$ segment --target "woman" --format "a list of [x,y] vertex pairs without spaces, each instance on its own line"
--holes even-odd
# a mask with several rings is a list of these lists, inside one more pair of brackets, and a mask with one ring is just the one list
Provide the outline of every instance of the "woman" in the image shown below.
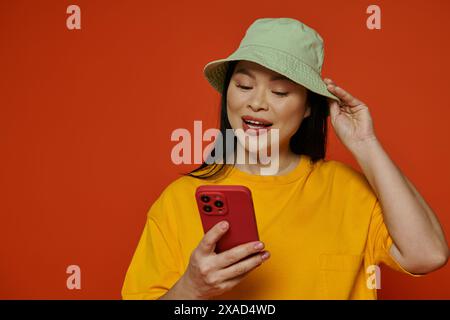
[[[206,65],[204,72],[211,85],[222,94],[221,128],[224,138],[226,129],[243,129],[249,137],[257,131],[260,139],[278,131],[278,171],[272,175],[260,174],[269,165],[257,157],[257,163],[205,163],[197,169],[171,183],[150,208],[145,228],[127,273],[122,292],[123,299],[375,299],[379,276],[376,265],[383,262],[394,269],[417,277],[442,267],[448,259],[448,246],[440,225],[434,213],[414,187],[389,158],[375,135],[368,107],[329,79],[322,80],[323,40],[313,29],[292,18],[263,18],[255,21],[249,28],[238,49],[226,59],[214,61]],[[204,234],[194,198],[195,188],[205,184],[246,185],[252,192],[261,242],[244,244],[218,254],[214,253],[215,244],[228,230],[228,224],[222,222]],[[338,161],[324,160],[325,153],[328,114],[338,137],[357,159],[363,174]],[[223,159],[230,159],[225,146],[231,142],[226,140],[221,151],[217,145],[209,156],[214,157],[222,151]],[[233,141],[250,155],[247,145],[235,137]],[[276,147],[267,139],[270,154]]]

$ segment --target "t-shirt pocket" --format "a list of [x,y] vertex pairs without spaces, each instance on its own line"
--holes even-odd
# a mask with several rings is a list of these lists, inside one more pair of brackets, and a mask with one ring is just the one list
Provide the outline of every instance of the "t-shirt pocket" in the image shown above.
[[320,272],[320,287],[324,299],[349,299],[351,293],[363,262],[363,254],[338,254],[324,253],[319,256]]

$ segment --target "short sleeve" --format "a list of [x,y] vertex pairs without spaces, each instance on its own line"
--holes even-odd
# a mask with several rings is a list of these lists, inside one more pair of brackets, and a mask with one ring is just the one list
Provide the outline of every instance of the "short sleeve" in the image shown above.
[[154,203],[148,213],[147,220],[131,262],[126,274],[124,283],[122,289],[122,297],[125,301],[129,299],[136,300],[144,299],[147,300],[154,300],[165,294],[176,282],[181,277],[180,262],[174,228],[175,226],[170,224],[170,219],[166,218],[170,209],[161,196]]
[[414,274],[408,271],[399,264],[390,253],[391,247],[393,245],[393,241],[384,222],[382,211],[379,201],[377,199],[373,210],[368,233],[366,252],[373,264],[383,263],[393,269],[400,272],[405,273],[414,277],[420,277],[424,274]]

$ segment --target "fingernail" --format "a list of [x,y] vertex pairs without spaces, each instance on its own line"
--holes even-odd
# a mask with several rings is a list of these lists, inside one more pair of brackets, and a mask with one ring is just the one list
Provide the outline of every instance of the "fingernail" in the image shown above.
[[269,258],[270,257],[270,253],[267,251],[263,253],[261,257],[262,257],[263,260],[265,260]]
[[265,245],[261,242],[260,242],[256,244],[254,248],[257,250],[261,250],[264,246]]
[[226,230],[228,227],[228,223],[224,221],[225,222],[222,222],[220,226],[222,230]]

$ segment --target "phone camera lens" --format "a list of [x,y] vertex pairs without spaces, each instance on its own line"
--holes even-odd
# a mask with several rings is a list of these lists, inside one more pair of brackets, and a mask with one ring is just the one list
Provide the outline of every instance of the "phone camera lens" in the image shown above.
[[210,201],[210,197],[206,195],[202,195],[201,198],[202,201],[206,203]]
[[216,207],[220,207],[219,208],[223,207],[223,202],[219,200],[216,200],[218,201],[214,201],[216,202],[214,203]]
[[205,212],[211,212],[212,211],[212,207],[208,205],[205,205],[203,208]]

